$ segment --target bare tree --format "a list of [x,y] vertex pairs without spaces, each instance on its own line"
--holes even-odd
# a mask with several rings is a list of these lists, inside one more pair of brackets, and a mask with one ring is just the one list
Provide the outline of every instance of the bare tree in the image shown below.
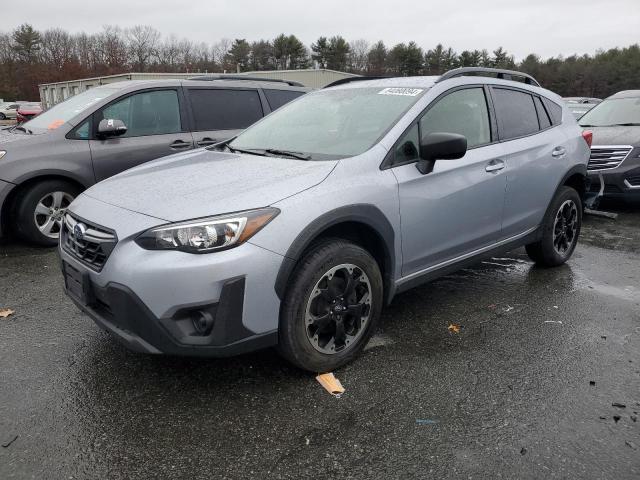
[[141,72],[147,70],[152,58],[157,56],[157,52],[160,38],[160,32],[148,25],[137,25],[126,30],[126,35],[128,46],[129,56],[134,67]]
[[176,71],[178,67],[180,52],[180,43],[177,37],[172,34],[161,44],[158,50],[158,56],[159,62],[162,68],[170,72]]
[[366,71],[368,66],[368,55],[370,48],[370,43],[363,39],[358,39],[349,43],[349,69],[354,72],[361,73]]
[[194,45],[192,41],[186,39],[182,39],[179,43],[178,48],[179,57],[179,61],[183,70],[188,72],[188,71],[193,70],[194,57],[193,59],[194,51]]
[[111,73],[124,70],[127,64],[127,45],[125,41],[125,32],[119,27],[115,26],[105,25],[102,33],[98,35],[98,39],[100,46],[102,56],[104,61]]
[[222,69],[226,68],[226,63],[227,56],[230,50],[233,43],[229,38],[224,38],[219,41],[213,45],[212,50],[213,58],[216,64],[218,64]]
[[74,43],[72,38],[69,33],[61,29],[53,29],[45,31],[42,35],[42,50],[41,48],[42,61],[51,65],[59,69],[63,69],[65,65],[74,59]]

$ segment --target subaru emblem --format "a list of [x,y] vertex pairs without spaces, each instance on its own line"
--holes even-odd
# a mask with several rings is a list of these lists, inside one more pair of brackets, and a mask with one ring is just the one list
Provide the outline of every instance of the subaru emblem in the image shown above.
[[73,231],[74,235],[77,240],[83,240],[84,236],[86,232],[86,226],[82,223],[77,223],[74,227]]

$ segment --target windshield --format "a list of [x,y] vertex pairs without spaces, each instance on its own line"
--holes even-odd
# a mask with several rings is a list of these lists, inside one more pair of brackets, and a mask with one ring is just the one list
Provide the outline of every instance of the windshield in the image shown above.
[[118,90],[117,88],[113,88],[97,87],[74,96],[54,106],[50,109],[24,124],[25,127],[31,130],[52,130],[59,127],[92,105],[100,101]]
[[598,127],[603,126],[626,125],[640,125],[640,97],[623,98],[609,99],[604,101],[593,108],[580,118],[580,126],[591,126]]
[[371,148],[418,99],[426,90],[416,88],[377,88],[330,89],[308,94],[282,107],[242,133],[228,145],[233,149],[244,150],[271,151],[277,155],[276,151],[294,152],[314,160],[335,159],[358,155]]

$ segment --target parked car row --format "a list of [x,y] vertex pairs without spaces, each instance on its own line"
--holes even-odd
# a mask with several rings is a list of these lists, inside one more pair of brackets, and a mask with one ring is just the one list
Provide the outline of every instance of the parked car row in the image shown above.
[[327,371],[349,362],[361,351],[374,329],[383,307],[397,293],[490,255],[524,245],[529,256],[539,265],[556,266],[568,261],[578,240],[585,193],[602,178],[604,194],[629,198],[640,192],[640,91],[621,92],[598,104],[576,122],[570,106],[594,99],[563,99],[539,86],[528,74],[491,69],[463,68],[435,77],[378,79],[352,78],[315,92],[288,83],[212,78],[198,80],[125,82],[100,87],[76,96],[20,126],[2,132],[0,142],[0,200],[3,225],[40,244],[59,243],[66,293],[82,310],[131,349],[142,352],[219,357],[275,345],[293,364],[311,371]]
[[637,202],[640,201],[640,90],[630,90],[617,93],[609,97],[590,110],[579,119],[580,125],[593,131],[593,144],[588,169],[592,180],[591,189],[596,192],[602,190],[605,197]]
[[601,99],[590,97],[564,97],[563,99],[566,103],[569,109],[573,115],[577,118],[579,118],[596,105],[602,101]]
[[41,104],[37,102],[15,101],[17,102],[5,102],[0,105],[0,120],[15,119],[20,123],[21,123],[30,119],[42,112]]
[[121,82],[97,87],[70,98],[22,125],[0,131],[0,234],[10,228],[27,241],[43,245],[56,245],[64,213],[75,197],[87,187],[134,166],[173,153],[210,145],[232,137],[267,114],[310,90],[297,84],[249,79],[224,80],[212,76],[212,80],[165,80]]
[[[94,181],[111,177],[65,200],[63,179],[48,180],[47,188],[27,188],[16,198],[30,209],[39,195],[59,197],[61,208],[52,209],[35,202],[36,213],[61,219],[59,250],[67,295],[97,323],[134,351],[199,356],[231,355],[273,345],[298,367],[317,372],[329,371],[353,360],[368,342],[384,306],[398,293],[490,255],[524,245],[529,256],[540,265],[556,266],[568,261],[580,233],[591,133],[582,131],[560,97],[540,87],[534,78],[522,73],[471,68],[454,70],[441,76],[368,80],[358,78],[303,95],[262,119],[262,114],[275,109],[267,90],[286,98],[304,91],[261,85],[222,83],[188,83],[109,86],[117,91],[94,90],[57,111],[46,112],[13,134],[6,149],[19,139],[46,138],[36,148],[56,156],[56,161],[81,177],[88,151],[92,152]],[[189,150],[200,142],[208,146],[140,165],[112,177],[116,172],[171,149]],[[208,115],[226,110],[225,123]],[[131,109],[152,105],[138,114]]]

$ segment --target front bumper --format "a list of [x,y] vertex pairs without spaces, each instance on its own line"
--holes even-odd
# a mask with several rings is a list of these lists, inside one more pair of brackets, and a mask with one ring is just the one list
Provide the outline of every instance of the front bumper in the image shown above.
[[5,204],[10,193],[16,186],[15,184],[7,182],[0,180],[0,238],[5,233],[8,226],[8,218],[4,218],[9,215],[3,216],[3,212],[8,213],[8,209]]
[[635,149],[631,154],[619,167],[607,170],[593,171],[589,171],[590,188],[590,192],[598,192],[600,189],[600,173],[605,185],[603,197],[622,200],[636,201],[640,200],[640,156],[638,149]]
[[[117,235],[118,241],[100,271],[90,268],[65,248],[59,249],[64,274],[66,294],[101,327],[109,331],[132,350],[153,353],[195,356],[227,356],[276,344],[280,302],[274,288],[276,277],[284,257],[248,242],[233,249],[201,255],[174,251],[149,251],[138,246],[134,240],[140,232],[157,225],[162,221],[80,196],[70,209],[77,217],[96,219],[100,226],[113,230]],[[212,322],[212,328],[205,332],[199,331],[193,322],[204,315]]]
[[[63,262],[63,271],[65,275],[65,291],[78,307],[91,318],[98,326],[107,331],[132,351],[151,354],[163,354],[187,356],[218,357],[235,355],[272,346],[277,344],[277,331],[260,334],[254,334],[243,327],[242,322],[245,282],[244,278],[232,280],[225,284],[218,302],[193,308],[186,307],[178,310],[172,317],[157,318],[132,290],[123,285],[113,282],[104,288],[97,288],[91,282],[86,290],[87,297],[82,299],[72,293],[69,282],[68,270],[74,268]],[[193,328],[193,314],[207,312],[213,321],[213,326],[209,332],[200,334]]]

